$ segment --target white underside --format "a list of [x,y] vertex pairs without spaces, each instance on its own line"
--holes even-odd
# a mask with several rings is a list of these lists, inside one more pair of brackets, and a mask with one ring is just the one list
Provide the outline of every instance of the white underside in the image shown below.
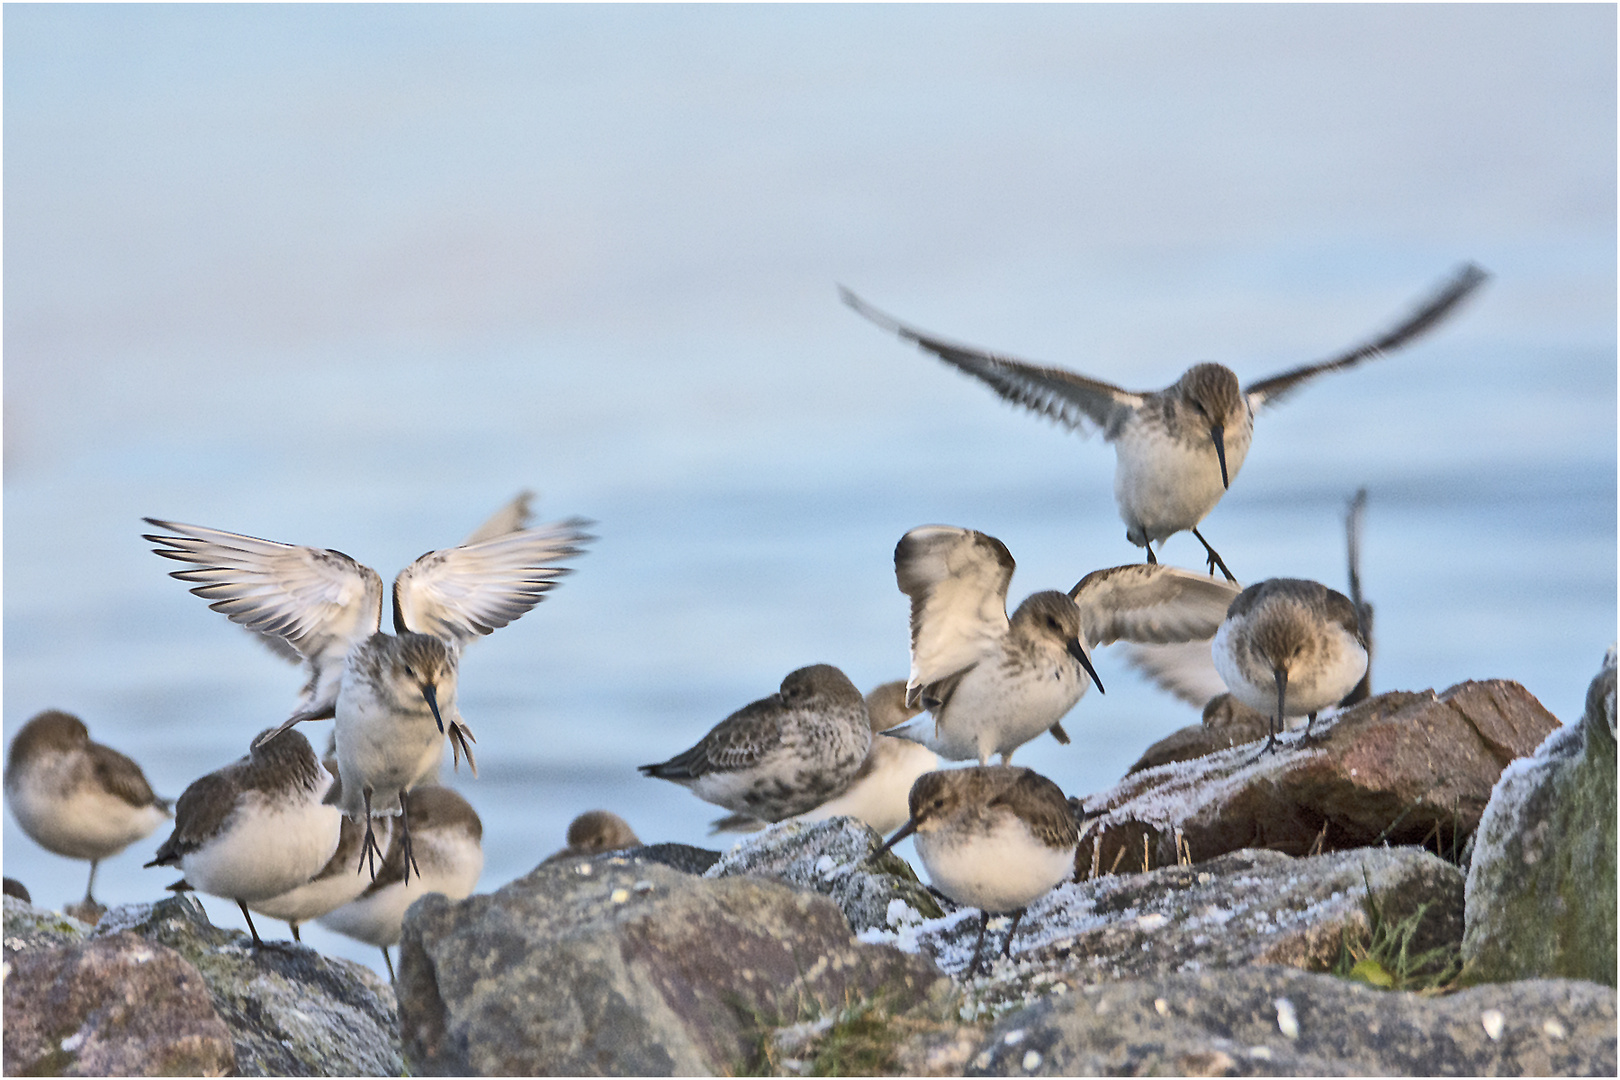
[[[1284,718],[1301,717],[1335,705],[1356,686],[1366,671],[1367,655],[1353,636],[1337,626],[1331,626],[1323,637],[1320,651],[1309,663],[1292,665],[1287,674]],[[1276,678],[1274,674],[1259,657],[1240,654],[1234,625],[1226,622],[1217,633],[1212,645],[1212,660],[1234,699],[1265,715],[1276,718],[1278,710]]]
[[[1132,542],[1162,541],[1174,533],[1196,527],[1226,493],[1213,440],[1186,445],[1140,423],[1130,423],[1114,441],[1117,457],[1115,484],[1116,502]],[[1234,481],[1246,456],[1252,432],[1233,432],[1225,440],[1228,480]]]
[[870,754],[876,759],[872,771],[852,784],[843,794],[800,816],[803,821],[818,821],[845,815],[858,818],[880,833],[886,834],[909,820],[908,795],[917,777],[938,768],[939,758],[933,751],[915,742],[877,734],[873,740]]
[[1072,658],[1066,653],[1053,662],[1045,670],[1029,671],[1016,682],[1007,681],[1001,673],[999,658],[982,662],[964,677],[939,716],[924,714],[884,733],[920,743],[949,761],[975,760],[986,765],[992,755],[1000,754],[1005,762],[1014,750],[1042,734],[1063,718],[1082,697],[1090,681]]
[[23,831],[48,851],[70,858],[90,860],[106,859],[155,831],[168,817],[157,806],[134,807],[78,775],[83,762],[77,755],[53,754],[35,758],[28,769],[6,776],[5,791],[7,806]]
[[327,864],[339,843],[341,815],[336,807],[321,805],[316,797],[289,807],[275,808],[257,793],[248,793],[225,831],[196,850],[181,857],[181,867],[188,883],[198,891],[232,900],[253,901],[270,898],[306,883]]
[[934,886],[958,903],[993,913],[1002,913],[1022,909],[1074,874],[1075,846],[1055,850],[1038,841],[1012,812],[1002,811],[990,830],[978,833],[918,831],[914,844]]
[[422,875],[412,874],[408,884],[395,882],[366,897],[343,906],[318,919],[320,925],[365,943],[385,948],[399,941],[404,914],[412,903],[429,893],[441,893],[453,900],[463,899],[474,890],[483,867],[483,854],[480,846],[463,833],[450,838],[438,836],[413,837],[413,846]]
[[[365,815],[364,789],[370,788],[372,816],[394,816],[400,813],[400,795],[425,780],[436,781],[446,740],[423,701],[420,711],[394,712],[361,707],[346,693],[339,696],[335,729],[339,772],[342,781],[344,813],[355,820]],[[460,717],[452,702],[441,703],[441,715],[447,726]]]
[[[359,843],[341,843],[317,877],[309,882],[272,897],[249,902],[249,906],[253,911],[291,923],[302,923],[326,914],[356,899],[371,882],[371,876],[359,862]],[[385,851],[391,839],[392,823],[386,819],[376,825],[377,842]],[[355,831],[357,840],[361,827],[350,822],[347,828]]]

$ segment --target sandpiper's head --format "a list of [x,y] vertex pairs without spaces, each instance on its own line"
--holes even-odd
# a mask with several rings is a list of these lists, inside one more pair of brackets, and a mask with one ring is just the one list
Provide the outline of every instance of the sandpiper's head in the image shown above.
[[1056,591],[1043,591],[1030,595],[1014,613],[1010,621],[1012,633],[1033,640],[1048,640],[1065,649],[1087,673],[1102,693],[1103,687],[1092,664],[1083,640],[1083,622],[1079,607],[1067,594]]
[[616,814],[603,810],[594,810],[579,815],[570,823],[566,836],[568,848],[575,854],[592,854],[638,846],[641,842],[627,822]]
[[269,737],[279,729],[271,728],[259,733],[250,745],[249,756],[253,776],[272,788],[293,783],[315,786],[325,771],[307,738],[294,727]]
[[865,699],[869,715],[871,731],[877,733],[899,725],[922,712],[921,703],[910,707],[906,703],[906,680],[896,680],[879,686],[867,694]]
[[482,834],[481,819],[465,798],[451,788],[435,785],[419,786],[409,792],[406,799],[406,813],[410,832],[419,835],[429,831],[452,832],[461,833],[475,842],[481,842]]
[[62,753],[85,747],[90,742],[86,726],[76,716],[54,709],[41,712],[27,722],[12,740],[8,756],[8,762],[12,767],[39,754],[50,752]]
[[833,665],[815,664],[798,669],[788,674],[781,683],[779,692],[783,703],[792,706],[814,702],[831,705],[843,705],[860,704],[864,709],[864,698],[842,671]]
[[389,639],[393,644],[386,655],[386,667],[390,675],[404,685],[399,688],[418,694],[426,701],[441,731],[446,728],[440,710],[453,704],[458,670],[457,653],[444,640],[431,635],[405,633]]
[[1205,363],[1196,365],[1184,373],[1174,387],[1182,403],[1208,432],[1220,464],[1223,487],[1229,487],[1230,481],[1226,457],[1225,433],[1242,425],[1247,412],[1247,405],[1237,376],[1230,369],[1218,364]]

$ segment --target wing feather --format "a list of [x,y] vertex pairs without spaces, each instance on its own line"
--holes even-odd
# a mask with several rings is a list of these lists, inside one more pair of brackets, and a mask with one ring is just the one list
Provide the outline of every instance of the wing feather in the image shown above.
[[1132,564],[1091,572],[1069,592],[1079,609],[1087,643],[1093,647],[1121,640],[1160,643],[1212,638],[1242,586],[1164,564]]
[[907,688],[907,705],[915,704],[921,697],[938,697],[929,688],[953,680],[994,651],[1009,629],[1005,596],[1016,565],[1003,543],[987,534],[951,526],[931,525],[912,529],[902,537],[895,550],[896,577],[900,590],[911,598],[911,672]]

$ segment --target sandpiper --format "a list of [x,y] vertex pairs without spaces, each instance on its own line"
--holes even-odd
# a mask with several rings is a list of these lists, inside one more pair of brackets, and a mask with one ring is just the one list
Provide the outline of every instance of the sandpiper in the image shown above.
[[[340,838],[336,849],[325,866],[307,882],[277,896],[248,902],[250,910],[287,922],[294,941],[301,941],[300,925],[330,912],[358,898],[370,881],[357,871],[356,863],[364,841],[364,826],[359,822],[344,816],[340,818]],[[377,820],[376,828],[382,835],[380,842],[387,846],[392,840],[393,818],[384,817]],[[336,757],[330,755],[322,761],[329,773],[336,777],[338,773]],[[328,801],[340,785],[335,782],[327,797]]]
[[814,808],[847,787],[866,758],[872,738],[866,704],[861,694],[838,668],[821,663],[796,670],[784,678],[778,692],[750,704],[729,716],[689,749],[662,763],[639,766],[642,774],[683,784],[704,800],[770,824]]
[[[908,819],[908,793],[917,777],[939,767],[939,756],[920,743],[880,733],[905,722],[921,711],[920,706],[905,706],[906,680],[898,680],[881,685],[865,695],[873,738],[866,758],[846,790],[816,807],[797,816],[799,820],[818,821],[840,816],[853,816],[880,833],[887,833]],[[746,832],[763,828],[765,823],[744,814],[735,814],[713,821],[710,834],[727,831]]]
[[[380,575],[340,552],[280,543],[208,528],[147,518],[148,523],[177,535],[147,535],[159,555],[197,566],[170,575],[196,584],[191,591],[211,602],[210,606],[250,629],[280,636],[305,659],[310,677],[296,712],[265,738],[273,738],[300,722],[334,717],[345,814],[368,823],[361,856],[373,869],[382,849],[369,823],[372,815],[399,815],[404,793],[437,768],[446,733],[457,761],[465,752],[476,776],[468,728],[454,705],[460,648],[512,621],[539,603],[568,569],[550,564],[578,555],[588,539],[582,518],[499,535],[491,540],[424,554],[396,577],[392,589],[394,635],[381,633],[382,585]],[[401,826],[401,841],[409,867],[412,847],[408,823]]]
[[408,857],[403,846],[403,829],[391,845],[380,871],[357,899],[317,919],[322,926],[382,949],[391,980],[395,976],[387,948],[399,940],[404,914],[415,900],[430,893],[440,893],[455,901],[470,895],[483,869],[482,820],[465,798],[449,787],[427,786],[411,791],[406,798],[406,818],[413,841],[416,867],[407,879]]
[[578,815],[570,824],[566,833],[566,847],[552,854],[542,861],[543,864],[571,858],[641,846],[641,842],[629,824],[617,814],[604,810],[593,810]]
[[1234,600],[1212,643],[1213,662],[1236,701],[1273,718],[1262,754],[1273,749],[1288,717],[1309,716],[1304,737],[1307,741],[1317,711],[1340,702],[1360,681],[1367,667],[1367,652],[1354,605],[1347,597],[1316,582],[1276,577],[1248,587]]
[[949,760],[977,759],[982,766],[996,753],[1005,765],[1017,748],[1049,729],[1061,744],[1070,741],[1059,723],[1093,681],[1102,690],[1088,650],[1118,640],[1179,641],[1212,635],[1238,589],[1214,578],[1166,566],[1135,564],[1088,573],[1068,594],[1045,590],[1028,596],[1009,620],[1005,596],[1016,564],[1004,544],[988,534],[952,526],[932,525],[911,529],[894,551],[899,589],[911,598],[911,674],[907,687],[907,705],[921,704],[931,712],[885,733],[922,743]]
[[5,801],[23,831],[48,852],[91,862],[84,903],[94,907],[93,887],[99,863],[153,832],[170,814],[170,801],[156,797],[139,766],[130,758],[90,739],[85,725],[76,717],[58,710],[47,710],[30,719],[13,738],[7,755],[4,784]]
[[169,888],[195,890],[237,902],[247,922],[255,945],[263,944],[249,915],[248,902],[270,899],[306,883],[328,864],[340,840],[341,814],[323,800],[334,781],[301,733],[292,732],[273,740],[255,739],[247,756],[192,783],[176,802],[174,831],[145,866],[179,866],[185,878]]
[[1007,956],[1018,924],[1027,906],[1073,875],[1079,832],[1065,795],[1054,782],[1025,767],[980,766],[926,773],[916,781],[909,795],[909,821],[877,851],[879,855],[907,836],[915,834],[915,847],[933,886],[956,903],[981,909],[981,926],[967,974],[975,973],[991,913],[1015,915],[1001,954]]
[[1207,551],[1211,573],[1218,566],[1230,580],[1236,580],[1196,527],[1214,508],[1240,470],[1251,443],[1255,410],[1276,402],[1316,375],[1345,369],[1398,348],[1437,325],[1487,278],[1485,272],[1470,263],[1457,270],[1432,297],[1390,331],[1328,360],[1301,366],[1242,387],[1230,368],[1208,363],[1195,365],[1164,391],[1135,392],[1060,368],[1039,366],[940,338],[907,325],[868,304],[847,289],[840,289],[843,300],[863,316],[983,381],[1004,398],[1085,434],[1098,429],[1116,448],[1115,498],[1131,544],[1145,548],[1149,563],[1156,561],[1151,545],[1183,530],[1191,531]]

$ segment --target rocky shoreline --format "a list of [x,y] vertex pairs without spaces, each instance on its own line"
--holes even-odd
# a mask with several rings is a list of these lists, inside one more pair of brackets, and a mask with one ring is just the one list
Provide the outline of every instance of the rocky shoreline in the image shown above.
[[[264,1075],[536,1074],[1249,1075],[1614,1075],[1616,1070],[1615,927],[1615,671],[1611,653],[1578,724],[1563,727],[1513,682],[1466,683],[1439,694],[1383,694],[1341,714],[1311,744],[1253,761],[1251,746],[1149,765],[1111,790],[1071,801],[1083,832],[1076,877],[1031,906],[1008,953],[981,976],[963,976],[979,919],[927,889],[896,855],[872,859],[883,838],[852,819],[776,825],[723,854],[667,844],[551,862],[496,890],[457,902],[429,895],[407,915],[394,992],[368,970],[286,942],[251,951],[244,935],[209,926],[198,905],[183,897],[114,909],[94,927],[5,898],[5,1073]],[[998,949],[1008,919],[990,923]]]

